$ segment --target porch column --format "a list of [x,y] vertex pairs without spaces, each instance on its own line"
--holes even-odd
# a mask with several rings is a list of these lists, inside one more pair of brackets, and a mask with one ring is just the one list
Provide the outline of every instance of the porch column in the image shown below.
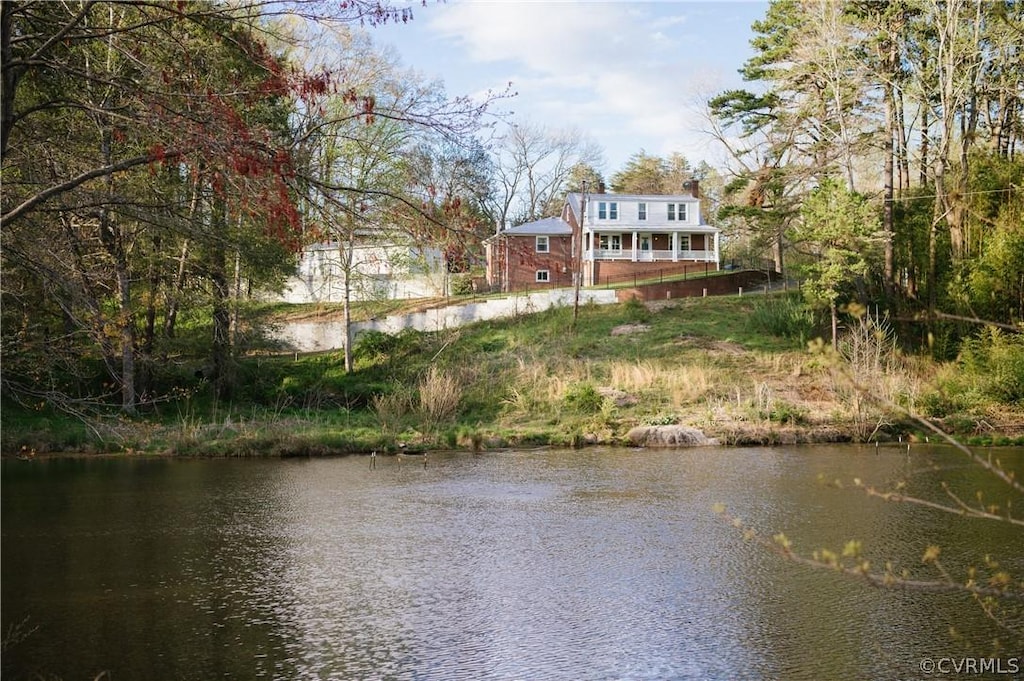
[[714,238],[714,256],[716,264],[716,269],[720,268],[719,245],[720,233],[715,231]]
[[672,262],[678,262],[678,232],[671,232],[671,240]]
[[631,244],[632,252],[632,256],[631,260],[635,263],[638,259],[638,234],[635,230],[632,233],[632,240]]

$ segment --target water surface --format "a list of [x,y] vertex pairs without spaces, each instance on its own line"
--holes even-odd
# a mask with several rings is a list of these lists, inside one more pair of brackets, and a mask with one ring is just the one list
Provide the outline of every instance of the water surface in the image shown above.
[[[985,551],[1023,569],[1020,535],[1000,526],[866,498],[855,490],[824,483],[858,477],[880,484],[908,478],[912,490],[933,494],[942,478],[972,489],[988,484],[954,452],[921,446],[912,451],[849,447],[659,450],[605,449],[430,455],[426,468],[420,457],[378,458],[375,470],[367,457],[302,460],[154,460],[82,459],[2,463],[2,620],[10,642],[3,656],[4,678],[91,679],[104,670],[114,679],[918,679],[921,659],[982,651],[949,638],[950,625],[985,647],[998,633],[967,598],[875,590],[856,581],[793,564],[751,545],[710,510],[717,501],[765,532],[785,531],[799,549],[840,548],[848,539],[859,538],[876,564],[890,558],[915,567],[928,544],[939,543],[951,565]],[[1021,451],[1002,450],[1002,458],[1022,461]]]

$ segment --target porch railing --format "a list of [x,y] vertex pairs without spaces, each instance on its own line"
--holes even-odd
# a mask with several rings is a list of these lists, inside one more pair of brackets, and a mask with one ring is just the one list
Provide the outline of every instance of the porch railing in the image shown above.
[[643,250],[623,249],[618,250],[610,249],[596,249],[584,252],[587,260],[620,260],[644,262],[688,261],[709,262],[717,262],[716,252],[712,250],[680,250],[674,258],[672,250]]

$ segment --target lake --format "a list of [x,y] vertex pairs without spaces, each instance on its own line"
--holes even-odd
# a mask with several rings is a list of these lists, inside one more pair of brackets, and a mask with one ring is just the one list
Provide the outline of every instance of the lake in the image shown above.
[[[1018,572],[1024,568],[1022,532],[1007,526],[869,498],[849,484],[855,476],[879,486],[907,479],[909,491],[941,499],[940,482],[947,479],[969,499],[977,488],[1003,499],[1005,490],[974,469],[955,450],[916,444],[911,448],[840,446],[658,450],[610,448],[432,454],[428,457],[360,457],[292,460],[79,458],[2,462],[2,611],[4,679],[137,679],[922,679],[921,661],[987,653],[1000,633],[969,597],[874,589],[857,580],[790,562],[751,543],[711,509],[718,502],[765,533],[785,532],[798,551],[841,547],[856,538],[876,566],[889,559],[918,571],[927,545],[940,544],[944,566],[954,571],[988,552]],[[1024,449],[992,450],[1023,474]]]

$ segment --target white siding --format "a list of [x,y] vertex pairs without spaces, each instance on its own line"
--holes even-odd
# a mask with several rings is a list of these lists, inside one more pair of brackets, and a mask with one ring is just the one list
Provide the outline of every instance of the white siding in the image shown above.
[[[593,226],[618,226],[643,229],[677,227],[685,225],[701,225],[700,201],[691,197],[669,196],[652,196],[641,198],[620,198],[613,195],[588,196],[587,217],[587,224]],[[667,206],[670,203],[687,205],[687,221],[669,220]],[[647,216],[645,220],[638,220],[638,207],[641,202],[647,205]],[[617,204],[617,219],[610,219],[612,201]],[[601,217],[600,203],[606,203],[605,218]]]

